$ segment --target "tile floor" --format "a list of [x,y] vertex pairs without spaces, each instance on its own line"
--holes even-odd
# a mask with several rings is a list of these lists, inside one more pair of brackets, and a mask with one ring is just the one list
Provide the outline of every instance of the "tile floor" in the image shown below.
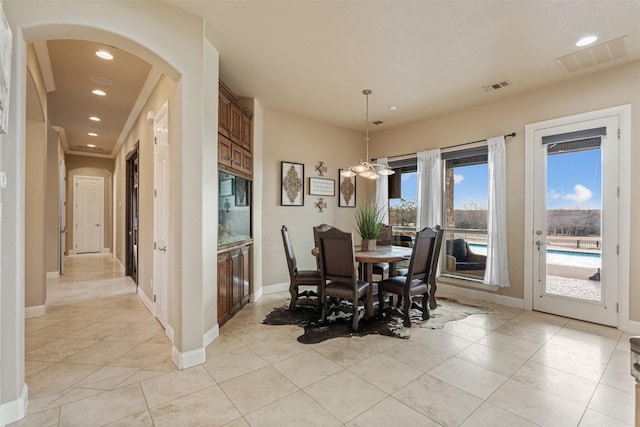
[[288,426],[536,426],[628,426],[634,424],[634,382],[629,373],[629,334],[610,328],[544,314],[497,306],[495,314],[471,316],[464,320],[448,323],[442,330],[414,329],[409,340],[377,336],[331,340],[315,345],[300,344],[295,339],[301,332],[296,326],[263,326],[260,321],[275,306],[286,303],[288,293],[266,295],[257,303],[248,305],[221,329],[220,337],[206,349],[207,363],[178,372],[170,360],[171,345],[158,324],[135,295],[134,282],[123,276],[109,256],[68,258],[65,277],[48,281],[49,311],[46,316],[26,320],[26,380],[29,387],[28,415],[12,426]]

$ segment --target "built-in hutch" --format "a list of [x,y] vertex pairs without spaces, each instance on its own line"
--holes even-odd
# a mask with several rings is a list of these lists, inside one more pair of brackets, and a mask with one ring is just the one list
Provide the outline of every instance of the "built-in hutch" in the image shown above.
[[251,217],[253,165],[252,146],[252,112],[245,106],[240,101],[222,81],[219,82],[218,153],[219,176],[218,225],[217,283],[218,287],[218,323],[220,327],[248,303],[252,277],[252,246]]

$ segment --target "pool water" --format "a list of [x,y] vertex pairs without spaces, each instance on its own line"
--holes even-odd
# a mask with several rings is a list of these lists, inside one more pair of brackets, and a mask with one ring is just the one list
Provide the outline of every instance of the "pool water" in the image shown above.
[[[566,265],[589,268],[601,268],[601,255],[598,253],[587,253],[571,251],[555,250],[547,250],[547,264]],[[486,255],[487,252],[485,244],[469,244],[472,251],[479,254]]]

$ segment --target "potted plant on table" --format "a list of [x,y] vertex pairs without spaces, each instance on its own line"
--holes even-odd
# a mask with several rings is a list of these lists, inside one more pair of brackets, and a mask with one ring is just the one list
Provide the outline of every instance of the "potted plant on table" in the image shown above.
[[376,248],[376,241],[383,227],[382,220],[382,210],[377,207],[375,203],[369,202],[361,204],[355,218],[359,235],[362,239],[361,249],[364,251],[374,251]]

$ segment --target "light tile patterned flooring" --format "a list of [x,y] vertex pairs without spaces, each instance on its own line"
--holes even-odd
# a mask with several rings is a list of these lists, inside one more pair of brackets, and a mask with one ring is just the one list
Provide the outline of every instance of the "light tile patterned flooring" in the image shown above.
[[170,360],[171,346],[163,331],[136,296],[133,281],[122,276],[110,257],[69,257],[65,277],[49,281],[49,311],[46,316],[26,320],[26,374],[29,387],[28,415],[14,426],[298,426],[579,426],[628,426],[634,423],[634,382],[629,373],[629,334],[605,327],[549,315],[494,305],[496,312],[488,315],[475,315],[446,325],[442,330],[414,329],[409,340],[377,336],[331,340],[309,346],[295,341],[301,330],[294,326],[268,326],[260,323],[271,308],[286,302],[288,293],[266,295],[257,303],[248,305],[221,329],[220,337],[206,349],[207,363],[178,372]]

